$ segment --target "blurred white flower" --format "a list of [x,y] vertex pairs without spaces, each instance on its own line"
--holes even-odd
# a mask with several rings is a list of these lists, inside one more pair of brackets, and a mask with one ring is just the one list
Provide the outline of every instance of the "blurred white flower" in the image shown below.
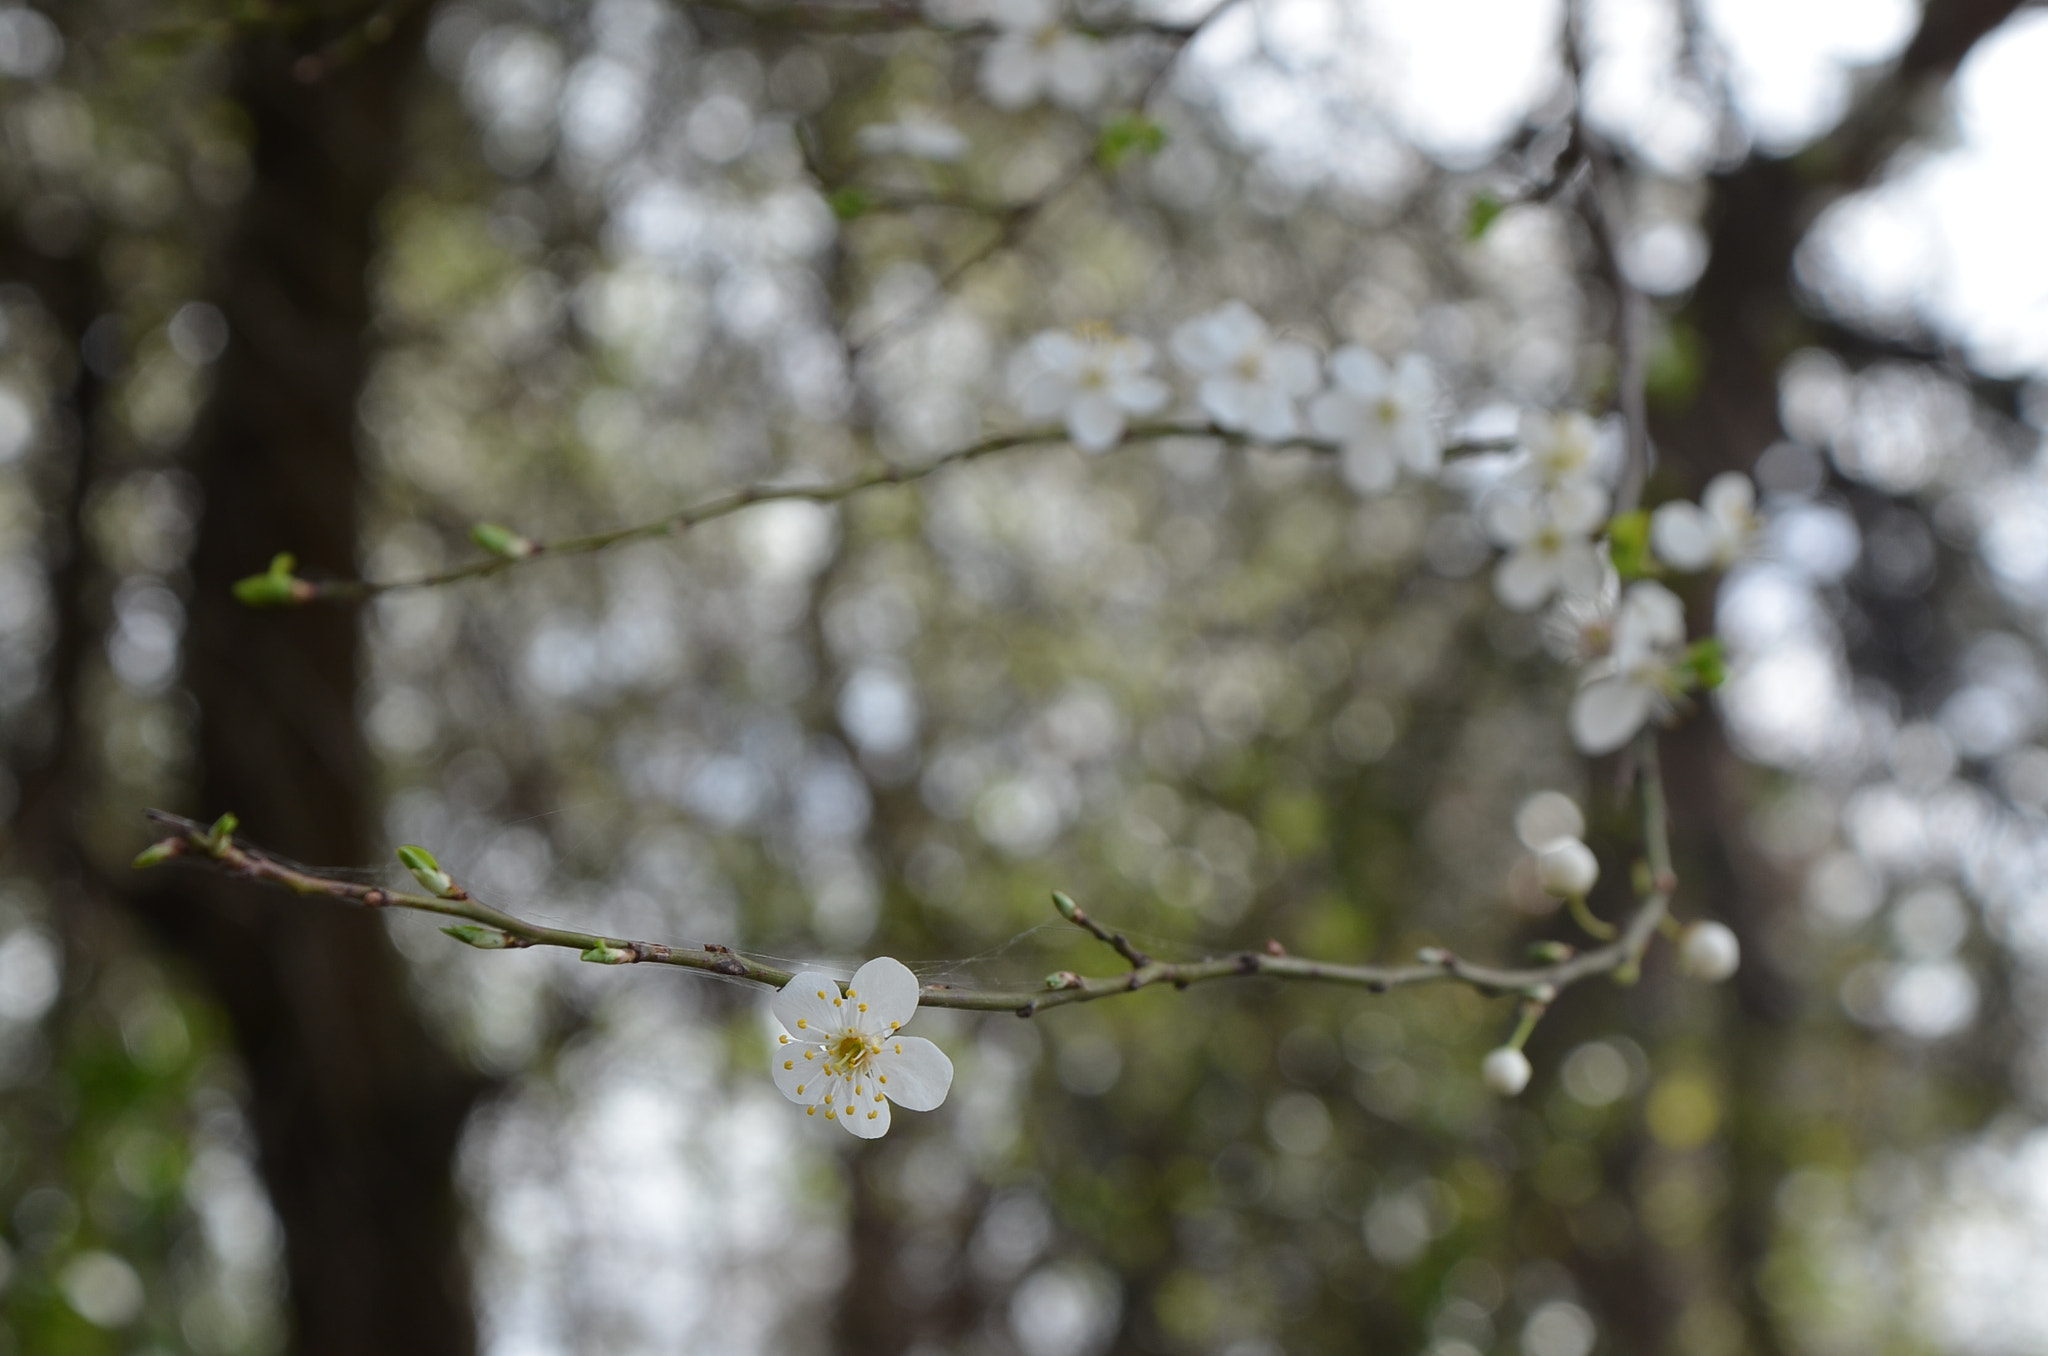
[[1317,351],[1303,342],[1275,338],[1264,321],[1243,302],[1234,300],[1211,312],[1183,323],[1173,333],[1171,347],[1177,360],[1200,378],[1199,396],[1206,413],[1221,427],[1273,442],[1293,438],[1300,430],[1295,401],[1314,392],[1321,378]]
[[1533,852],[1538,852],[1560,839],[1579,839],[1586,829],[1583,813],[1572,798],[1556,790],[1541,790],[1527,797],[1517,811],[1515,819],[1516,833],[1522,844]]
[[1392,487],[1402,467],[1419,476],[1434,476],[1441,466],[1442,451],[1433,416],[1438,389],[1427,361],[1417,354],[1406,355],[1391,370],[1380,358],[1356,345],[1341,346],[1330,358],[1331,388],[1318,395],[1309,407],[1309,423],[1316,434],[1340,443],[1342,472],[1348,484],[1361,495],[1374,495]]
[[1014,356],[1007,374],[1012,395],[1025,416],[1035,419],[1060,418],[1076,446],[1098,453],[1115,445],[1124,435],[1128,416],[1150,414],[1165,406],[1170,394],[1166,384],[1148,372],[1156,356],[1152,345],[1097,325],[1084,325],[1072,331],[1049,330],[1036,335]]
[[1571,736],[1580,750],[1591,756],[1611,752],[1625,744],[1647,721],[1669,709],[1679,690],[1679,670],[1685,636],[1682,603],[1660,584],[1646,581],[1632,584],[1622,596],[1615,617],[1610,655],[1588,667],[1586,680],[1574,698],[1568,720]]
[[1679,501],[1662,505],[1652,514],[1650,544],[1658,558],[1675,569],[1693,571],[1711,568],[1726,570],[1742,555],[1760,525],[1755,508],[1755,489],[1748,476],[1732,471],[1718,475],[1706,486],[1700,505]]
[[952,1063],[939,1047],[925,1039],[900,1035],[900,1028],[915,1016],[920,988],[912,972],[900,962],[883,956],[869,961],[855,973],[842,998],[836,981],[820,973],[800,972],[773,998],[772,1010],[785,1029],[773,1049],[771,1073],[779,1090],[814,1116],[820,1111],[860,1138],[877,1139],[890,1128],[890,1102],[911,1110],[931,1110],[944,1102],[953,1077]]
[[1503,603],[1516,611],[1530,611],[1554,596],[1597,596],[1605,570],[1604,555],[1591,536],[1607,515],[1606,491],[1584,480],[1568,481],[1538,493],[1527,487],[1506,486],[1489,504],[1485,523],[1498,544],[1510,549],[1494,575],[1495,592]]
[[1020,110],[1045,98],[1072,110],[1085,110],[1099,101],[1108,83],[1110,68],[1107,54],[1096,40],[1060,26],[1058,0],[994,0],[989,16],[999,33],[984,54],[980,75],[983,90],[992,104],[1004,110]]
[[1719,922],[1707,920],[1693,923],[1686,928],[1679,943],[1679,965],[1681,972],[1691,977],[1709,982],[1721,982],[1733,976],[1740,965],[1740,943],[1733,931]]
[[1570,486],[1589,485],[1603,488],[1610,458],[1594,422],[1581,412],[1552,413],[1526,410],[1520,418],[1518,437],[1525,459],[1515,474],[1516,480],[1545,492]]
[[861,128],[858,134],[859,145],[866,153],[879,155],[897,154],[940,163],[952,163],[961,159],[971,147],[966,135],[928,110],[907,108],[891,123],[870,124]]
[[1482,1062],[1482,1079],[1489,1089],[1502,1097],[1514,1097],[1525,1089],[1532,1076],[1532,1066],[1521,1050],[1504,1045],[1491,1051]]

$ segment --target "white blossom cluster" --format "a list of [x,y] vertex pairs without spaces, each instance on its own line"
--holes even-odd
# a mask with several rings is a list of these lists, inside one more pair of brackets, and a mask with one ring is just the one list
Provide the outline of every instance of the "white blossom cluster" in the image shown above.
[[[1609,542],[1618,451],[1616,440],[1583,412],[1523,414],[1513,452],[1460,479],[1473,493],[1475,514],[1502,555],[1492,575],[1495,594],[1512,611],[1552,608],[1549,628],[1582,672],[1567,724],[1579,750],[1595,756],[1621,749],[1645,724],[1668,717],[1700,682],[1679,597],[1654,579],[1635,578],[1624,587]],[[1307,342],[1282,336],[1245,303],[1234,300],[1177,326],[1166,348],[1191,382],[1193,401],[1216,428],[1264,443],[1311,441],[1335,449],[1343,481],[1363,497],[1386,493],[1402,479],[1438,480],[1445,468],[1445,395],[1426,358],[1410,353],[1389,361],[1357,345],[1342,345],[1326,359]],[[1036,334],[1015,355],[1007,372],[1011,397],[1027,417],[1060,421],[1075,446],[1100,453],[1124,440],[1132,419],[1156,414],[1170,403],[1173,391],[1153,370],[1159,356],[1153,343],[1093,324]],[[1756,536],[1755,492],[1747,477],[1731,472],[1713,480],[1699,505],[1680,501],[1659,507],[1647,525],[1650,561],[1672,570],[1728,569]]]

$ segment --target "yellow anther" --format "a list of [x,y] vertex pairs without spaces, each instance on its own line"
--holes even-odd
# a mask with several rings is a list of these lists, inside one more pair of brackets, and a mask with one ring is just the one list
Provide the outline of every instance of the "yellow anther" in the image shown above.
[[[881,1093],[876,1093],[873,1098],[873,1101],[880,1104],[884,1099]],[[871,1117],[875,1113],[870,1113]]]
[[816,1115],[818,1109],[815,1105],[810,1107],[806,1108],[806,1115]]
[[835,998],[831,1001],[835,1007],[843,1006],[843,1000]]
[[814,1060],[816,1053],[815,1049],[807,1049],[804,1054],[805,1061]]
[[860,1003],[858,1006],[858,1011],[865,1013],[868,1009],[868,1005],[864,1003]]
[[820,999],[824,999],[828,996],[825,990],[817,991],[817,995]]
[[794,1060],[785,1060],[783,1066],[786,1070],[794,1069]]
[[804,1094],[805,1084],[798,1084],[796,1090],[796,1092],[800,1095]]
[[902,1024],[901,1022],[891,1022],[890,1027],[892,1032],[900,1028]]
[[828,1119],[828,1120],[837,1118],[834,1110],[828,1107],[825,1113]]
[[894,1052],[900,1055],[902,1052],[902,1048],[900,1042],[895,1044],[894,1048]]
[[878,1118],[878,1112],[874,1111],[870,1111],[867,1115],[867,1119],[873,1120]]
[[790,1037],[785,1034],[778,1036],[778,1043],[785,1044],[789,1043]]
[[800,1030],[808,1027],[807,1019],[799,1019],[797,1024]]
[[878,1081],[883,1084],[886,1084],[887,1080],[886,1075],[878,1075]]

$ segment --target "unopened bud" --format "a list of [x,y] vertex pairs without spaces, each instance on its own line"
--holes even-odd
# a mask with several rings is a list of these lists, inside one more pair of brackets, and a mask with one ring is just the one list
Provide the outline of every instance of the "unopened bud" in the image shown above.
[[456,897],[456,888],[450,876],[440,868],[432,854],[424,848],[413,845],[404,845],[397,850],[398,859],[412,874],[423,889],[439,898]]
[[1533,944],[1530,949],[1531,957],[1540,962],[1554,964],[1570,960],[1575,953],[1575,949],[1567,943],[1554,940],[1547,940]]
[[488,950],[505,949],[513,943],[513,937],[498,929],[475,925],[453,925],[440,929],[443,933],[471,947]]
[[1060,891],[1053,891],[1051,897],[1056,909],[1064,919],[1070,922],[1074,922],[1079,911],[1078,907],[1070,897]]
[[539,544],[505,526],[491,523],[478,523],[470,528],[470,538],[479,547],[490,554],[509,559],[523,559],[538,554]]
[[1539,851],[1558,839],[1581,837],[1585,831],[1584,817],[1578,806],[1569,796],[1554,790],[1543,790],[1530,795],[1517,810],[1515,824],[1517,836],[1530,851]]
[[233,835],[239,827],[239,818],[232,812],[225,812],[217,818],[207,831],[206,836],[210,850],[217,855],[225,852],[231,844]]
[[154,843],[137,855],[133,862],[134,869],[145,869],[159,865],[183,854],[185,847],[185,840],[181,838],[170,838]]
[[1584,843],[1575,838],[1561,838],[1550,843],[1537,854],[1536,861],[1539,884],[1546,893],[1558,898],[1582,898],[1599,879],[1599,865],[1594,855]]
[[1721,923],[1709,920],[1696,922],[1686,928],[1679,943],[1679,967],[1685,975],[1708,982],[1722,982],[1733,976],[1739,968],[1741,956],[1739,941],[1733,931]]
[[1050,990],[1060,990],[1079,986],[1081,982],[1077,974],[1071,971],[1061,970],[1046,976],[1045,985]]
[[1440,966],[1447,965],[1452,959],[1451,953],[1443,948],[1437,947],[1425,947],[1418,950],[1417,959],[1420,964],[1432,966]]
[[592,963],[614,965],[627,963],[634,959],[634,953],[628,949],[612,947],[606,943],[601,943],[580,953],[580,959]]
[[1524,1090],[1532,1077],[1532,1066],[1521,1050],[1507,1045],[1492,1050],[1485,1058],[1482,1065],[1482,1079],[1490,1090],[1503,1097],[1514,1097]]
[[290,553],[280,553],[274,557],[267,572],[239,580],[232,586],[236,598],[245,605],[254,607],[287,606],[309,601],[316,595],[312,585],[294,576],[295,559]]

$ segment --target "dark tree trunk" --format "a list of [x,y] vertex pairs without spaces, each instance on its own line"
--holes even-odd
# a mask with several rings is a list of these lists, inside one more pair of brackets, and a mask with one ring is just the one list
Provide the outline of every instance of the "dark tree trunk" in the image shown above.
[[[200,709],[198,813],[238,812],[251,838],[314,863],[362,863],[377,853],[373,765],[358,723],[359,618],[335,606],[256,612],[234,602],[229,587],[283,549],[296,550],[311,569],[348,573],[356,550],[356,405],[365,375],[376,216],[394,180],[425,13],[414,9],[387,39],[309,83],[305,55],[323,34],[250,31],[235,49],[231,92],[253,127],[254,180],[213,271],[213,292],[233,335],[189,462],[204,492],[204,516],[195,551],[185,680]],[[198,971],[230,1016],[247,1068],[263,1175],[284,1228],[295,1350],[312,1356],[466,1353],[476,1346],[451,1168],[460,1128],[480,1086],[429,1034],[409,993],[406,974],[376,919],[195,874],[178,874],[143,905],[152,924]]]

